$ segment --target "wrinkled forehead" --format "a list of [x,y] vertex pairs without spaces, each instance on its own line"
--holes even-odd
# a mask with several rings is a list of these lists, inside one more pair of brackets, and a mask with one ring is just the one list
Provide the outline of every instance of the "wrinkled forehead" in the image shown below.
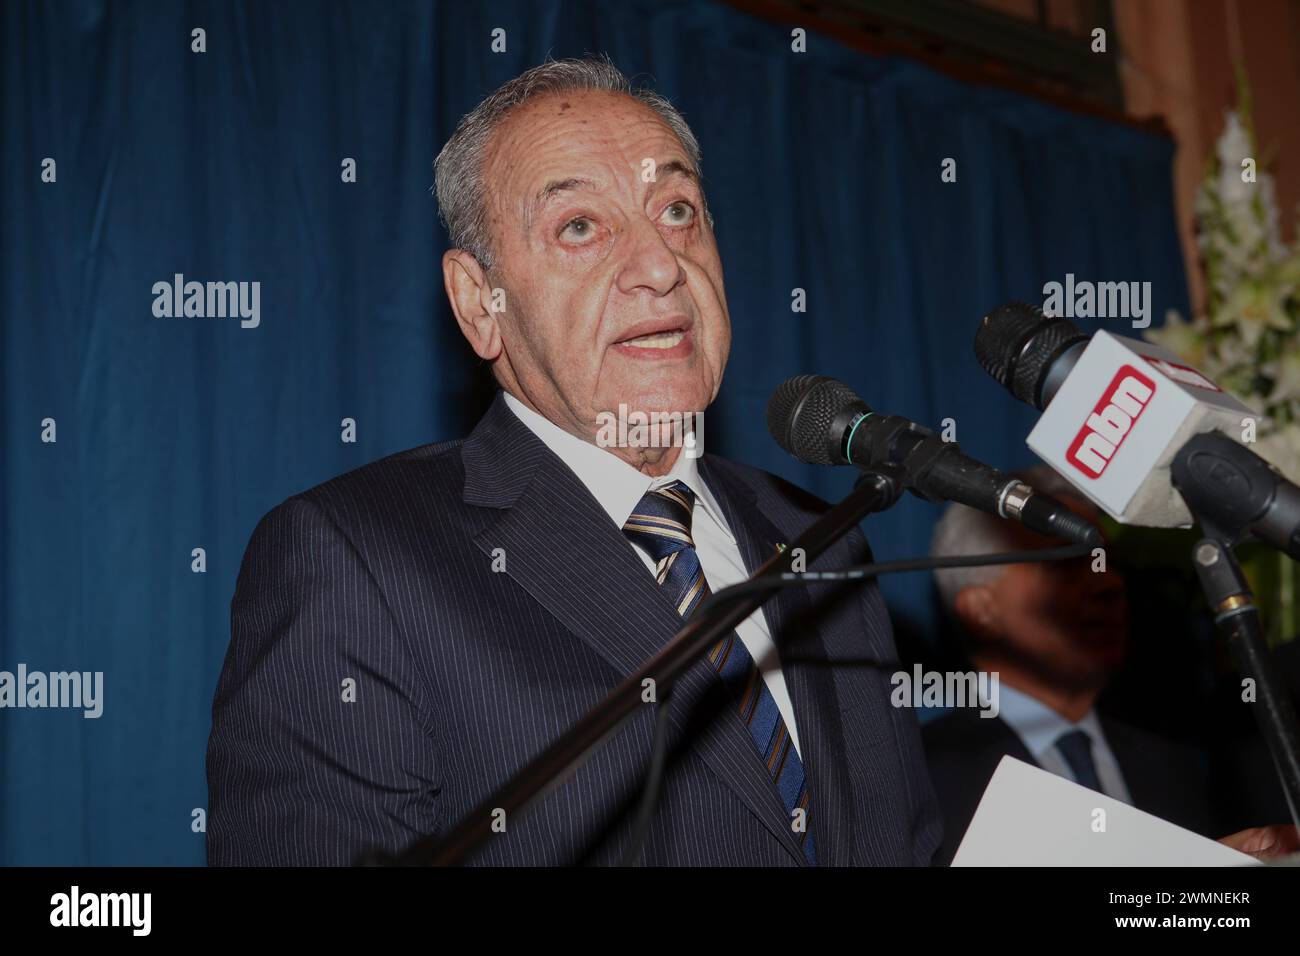
[[577,184],[598,192],[608,192],[639,182],[647,161],[654,162],[655,169],[694,178],[695,170],[688,153],[675,132],[657,112],[625,94],[590,91],[542,94],[510,112],[500,123],[489,142],[483,171],[485,191],[498,209],[526,219],[546,193],[558,185]]

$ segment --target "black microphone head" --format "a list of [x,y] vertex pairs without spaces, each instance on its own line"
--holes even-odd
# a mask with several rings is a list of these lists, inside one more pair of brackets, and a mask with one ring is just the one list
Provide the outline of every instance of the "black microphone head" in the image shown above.
[[800,461],[821,465],[840,465],[846,462],[842,449],[845,412],[870,410],[855,392],[845,384],[827,376],[801,375],[787,380],[777,387],[769,400],[767,418],[769,432],[781,447]]
[[1011,302],[984,316],[975,338],[975,353],[980,366],[1017,398],[1041,410],[1045,407],[1043,386],[1054,362],[1071,346],[1087,340],[1087,336],[1065,318],[1045,316],[1037,307],[1019,302]]

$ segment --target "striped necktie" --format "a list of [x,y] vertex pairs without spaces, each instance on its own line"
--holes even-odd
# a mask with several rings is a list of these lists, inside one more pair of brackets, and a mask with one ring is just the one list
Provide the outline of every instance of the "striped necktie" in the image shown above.
[[[802,833],[796,832],[809,863],[816,864],[813,836],[809,827],[809,795],[804,768],[776,703],[744,643],[733,630],[713,647],[708,657],[735,698],[739,713],[784,803],[793,825],[796,816],[802,818]],[[656,564],[657,583],[670,595],[681,617],[688,617],[710,592],[691,534],[691,524],[695,495],[684,482],[676,481],[645,494],[623,528],[630,540],[645,550]]]

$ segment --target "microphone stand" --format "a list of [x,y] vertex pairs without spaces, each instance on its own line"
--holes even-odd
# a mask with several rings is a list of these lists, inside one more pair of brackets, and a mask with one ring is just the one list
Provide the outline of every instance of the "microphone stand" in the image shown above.
[[1207,432],[1193,436],[1180,449],[1170,465],[1173,484],[1206,536],[1193,547],[1193,564],[1220,633],[1224,636],[1238,674],[1253,681],[1257,692],[1255,715],[1281,782],[1293,822],[1300,828],[1300,735],[1292,702],[1272,665],[1255,603],[1232,549],[1234,544],[1251,534],[1294,558],[1300,555],[1300,490],[1280,476],[1265,460],[1222,434]]
[[1232,537],[1221,532],[1193,509],[1193,513],[1207,534],[1193,548],[1193,563],[1219,632],[1225,637],[1236,669],[1240,675],[1253,681],[1256,689],[1255,716],[1281,782],[1293,822],[1300,828],[1300,734],[1291,700],[1285,688],[1277,678],[1262,631],[1258,609],[1231,547]]
[[[694,615],[663,649],[620,684],[578,722],[444,834],[420,839],[395,857],[371,853],[358,862],[373,865],[454,865],[462,862],[493,835],[492,823],[499,810],[511,818],[560,784],[613,736],[643,705],[644,681],[653,679],[657,700],[665,701],[678,678],[721,639],[769,599],[776,590],[771,588],[716,605],[712,613]],[[806,561],[813,560],[870,514],[891,508],[907,487],[904,470],[892,464],[883,464],[864,471],[851,493],[805,530],[789,547],[760,566],[749,581],[791,570],[793,552],[800,549]]]

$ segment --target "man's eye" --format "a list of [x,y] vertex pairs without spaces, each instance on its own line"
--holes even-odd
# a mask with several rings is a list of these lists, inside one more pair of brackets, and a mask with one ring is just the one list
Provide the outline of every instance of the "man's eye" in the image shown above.
[[667,207],[661,217],[662,221],[669,225],[680,226],[692,224],[696,211],[691,204],[683,201],[679,201],[671,204]]
[[582,242],[588,240],[594,233],[594,223],[586,217],[577,217],[565,224],[560,233],[560,237],[573,242]]

